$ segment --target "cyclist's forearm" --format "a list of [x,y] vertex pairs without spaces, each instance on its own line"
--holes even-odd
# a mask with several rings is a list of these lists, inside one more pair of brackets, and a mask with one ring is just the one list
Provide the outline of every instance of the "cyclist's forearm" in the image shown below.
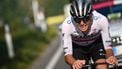
[[72,55],[65,55],[65,57],[64,57],[67,64],[71,65],[76,61],[73,57]]
[[112,50],[113,49],[106,49],[106,58],[111,57],[109,56],[114,56],[114,54]]

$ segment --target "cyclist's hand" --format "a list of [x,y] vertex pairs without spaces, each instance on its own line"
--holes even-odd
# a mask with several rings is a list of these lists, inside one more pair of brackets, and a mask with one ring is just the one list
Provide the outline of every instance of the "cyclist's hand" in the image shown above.
[[85,60],[76,60],[73,64],[73,66],[72,64],[73,69],[81,69],[84,64],[85,64]]
[[106,62],[110,64],[114,64],[114,65],[118,63],[117,60],[118,59],[114,56],[111,56],[107,58]]

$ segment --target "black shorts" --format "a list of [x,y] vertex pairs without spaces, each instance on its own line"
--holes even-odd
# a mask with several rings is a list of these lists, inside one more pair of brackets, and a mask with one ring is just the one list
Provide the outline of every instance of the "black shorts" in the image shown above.
[[86,63],[89,63],[87,62],[91,59],[89,58],[92,58],[94,62],[95,61],[98,59],[105,59],[105,51],[101,37],[100,39],[98,39],[93,43],[87,46],[80,46],[74,43],[73,44],[73,57],[76,59],[82,59],[86,60]]

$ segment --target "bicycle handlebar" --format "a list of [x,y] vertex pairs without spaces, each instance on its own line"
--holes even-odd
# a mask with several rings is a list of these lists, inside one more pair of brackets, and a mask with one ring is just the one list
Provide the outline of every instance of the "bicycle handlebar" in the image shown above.
[[97,66],[95,65],[99,65],[106,64],[111,65],[113,67],[117,67],[117,65],[111,64],[106,63],[108,62],[104,62],[102,63],[92,63],[84,65],[83,64],[83,68],[92,67],[90,68],[95,67]]

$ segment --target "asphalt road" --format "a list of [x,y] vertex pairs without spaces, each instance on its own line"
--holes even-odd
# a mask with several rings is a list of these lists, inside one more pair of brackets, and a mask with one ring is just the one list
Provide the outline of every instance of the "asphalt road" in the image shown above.
[[69,65],[66,64],[64,60],[63,51],[63,49],[61,45],[61,40],[59,35],[58,37],[54,39],[48,48],[42,53],[40,55],[30,66],[28,69],[70,69]]
[[70,66],[65,63],[64,58],[62,53],[61,56],[54,68],[55,69],[70,69]]
[[62,46],[63,47],[61,44],[61,39],[59,34],[59,38],[56,44],[54,45],[58,44],[59,45],[55,47],[55,52],[53,52],[52,56],[50,60],[49,62],[48,60],[47,66],[46,64],[45,69],[70,69],[70,66],[67,64],[66,64],[64,60],[63,50]]

